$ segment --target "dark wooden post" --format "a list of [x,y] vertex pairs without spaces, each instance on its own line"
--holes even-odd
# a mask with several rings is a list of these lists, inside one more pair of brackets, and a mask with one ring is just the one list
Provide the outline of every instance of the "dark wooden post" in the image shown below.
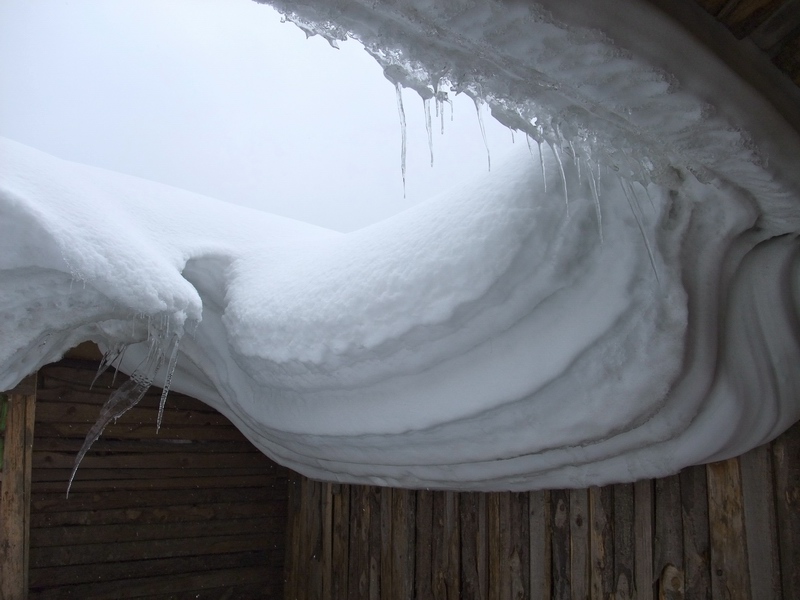
[[36,389],[36,375],[24,379],[16,388],[7,393],[9,404],[6,425],[3,465],[3,479],[0,497],[0,600],[23,600],[27,597],[28,583],[28,564],[31,482],[32,453],[34,429]]

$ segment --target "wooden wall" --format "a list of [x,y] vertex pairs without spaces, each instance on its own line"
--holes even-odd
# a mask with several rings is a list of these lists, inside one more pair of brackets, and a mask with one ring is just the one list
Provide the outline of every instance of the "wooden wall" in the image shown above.
[[253,447],[225,417],[196,400],[170,393],[161,431],[156,434],[156,413],[160,390],[152,390],[140,404],[109,426],[84,459],[67,500],[65,496],[67,481],[76,452],[112,388],[112,374],[106,375],[88,391],[97,364],[78,361],[66,361],[40,370],[38,379],[30,512],[29,598],[278,598],[283,596],[283,566],[286,514],[287,471],[275,465]]
[[733,460],[685,469],[680,474],[663,479],[577,490],[555,490],[524,493],[461,493],[403,490],[316,482],[297,476],[290,480],[287,552],[286,599],[405,598],[430,599],[650,599],[800,599],[800,423],[774,442]]

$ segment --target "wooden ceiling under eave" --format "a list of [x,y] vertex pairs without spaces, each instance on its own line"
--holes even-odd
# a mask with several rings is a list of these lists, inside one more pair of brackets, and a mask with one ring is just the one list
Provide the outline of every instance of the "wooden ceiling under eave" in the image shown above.
[[700,6],[719,21],[740,40],[749,40],[769,57],[771,61],[797,85],[800,86],[800,0],[695,0]]

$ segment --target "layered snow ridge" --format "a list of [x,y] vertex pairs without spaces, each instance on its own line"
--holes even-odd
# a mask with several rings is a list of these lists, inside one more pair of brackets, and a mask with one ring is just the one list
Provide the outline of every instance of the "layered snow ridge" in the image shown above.
[[[418,488],[496,490],[576,487],[667,475],[685,466],[737,455],[778,435],[800,417],[800,261],[800,194],[794,165],[799,136],[768,103],[664,16],[642,3],[572,3],[569,11],[551,5],[475,1],[370,3],[292,2],[288,17],[315,34],[359,37],[383,65],[389,78],[440,102],[454,90],[470,93],[504,122],[530,137],[507,162],[387,221],[344,235],[139,179],[57,159],[7,139],[0,144],[0,389],[6,389],[83,340],[95,340],[137,385],[154,381],[201,399],[228,416],[256,446],[278,462],[320,479]],[[639,47],[611,24],[620,4],[640,18]],[[697,54],[697,64],[682,69],[669,61],[670,43]],[[602,16],[592,25],[590,9]]]

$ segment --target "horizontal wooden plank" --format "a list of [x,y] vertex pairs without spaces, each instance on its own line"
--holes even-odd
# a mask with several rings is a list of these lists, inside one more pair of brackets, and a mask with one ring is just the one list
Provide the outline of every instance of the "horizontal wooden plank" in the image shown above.
[[[266,584],[267,572],[261,566],[216,570],[190,574],[128,579],[122,585],[118,582],[106,582],[57,588],[39,591],[29,594],[29,600],[43,600],[73,598],[84,600],[93,600],[137,598],[157,594],[161,597],[172,597],[173,593],[186,593],[191,590],[198,590],[198,594],[203,593],[208,594],[211,589],[230,586],[235,590],[239,586],[254,584]],[[217,598],[222,597],[218,592],[204,597]],[[226,598],[233,597],[226,594]]]
[[[138,440],[153,439],[162,440],[169,439],[199,441],[205,440],[234,441],[245,441],[246,439],[242,433],[231,425],[223,426],[186,426],[170,425],[157,431],[154,423],[126,424],[112,422],[104,429],[101,439],[129,439]],[[70,423],[40,423],[35,424],[37,439],[50,438],[72,438],[83,440],[91,428],[91,424],[87,423],[74,424]]]
[[193,556],[209,554],[223,554],[264,549],[269,542],[268,536],[258,532],[249,535],[240,534],[229,536],[211,536],[196,538],[138,541],[113,543],[87,544],[78,546],[38,547],[30,549],[30,567],[34,568],[154,559],[162,557]]
[[[76,474],[74,484],[81,481],[107,481],[131,479],[162,479],[208,477],[225,477],[269,474],[276,484],[285,485],[288,478],[287,470],[272,463],[264,467],[232,468],[180,468],[126,469],[80,468]],[[33,473],[32,482],[67,482],[72,469],[35,469]]]
[[202,504],[241,503],[258,502],[285,498],[285,491],[281,489],[259,488],[251,488],[229,489],[222,488],[218,489],[190,489],[183,491],[178,499],[174,491],[139,491],[127,490],[96,492],[84,492],[71,494],[66,499],[63,493],[32,493],[31,514],[48,511],[59,512],[93,510],[104,510],[117,508],[134,509],[151,506],[166,506],[179,500],[186,504]]
[[[58,401],[53,402],[43,399],[37,403],[36,422],[72,423],[94,423],[98,418],[100,409],[90,405],[75,403],[73,398],[64,398]],[[208,426],[232,426],[230,421],[220,413],[182,410],[167,406],[163,412],[162,419],[162,426],[174,424],[181,425]],[[130,424],[151,423],[155,425],[157,421],[158,408],[138,405],[126,412],[117,419],[117,423]]]
[[276,531],[276,521],[263,517],[255,518],[213,521],[191,521],[187,522],[144,524],[139,523],[90,526],[63,526],[31,529],[31,548],[55,546],[72,546],[76,545],[151,540],[178,539],[214,536],[226,536],[262,532],[265,536]]
[[[95,455],[90,451],[83,459],[81,465],[86,468],[140,468],[147,469],[157,465],[161,468],[201,468],[206,467],[213,468],[234,467],[232,468],[267,466],[269,459],[265,456],[260,454],[224,453],[208,454],[192,453],[151,453],[147,455],[136,453],[118,453],[110,455]],[[75,459],[74,453],[45,452],[33,451],[33,468],[71,468]]]
[[271,500],[247,503],[193,504],[180,504],[144,507],[135,507],[59,512],[40,512],[31,514],[31,528],[45,528],[69,525],[97,525],[127,523],[137,523],[141,524],[156,523],[223,520],[247,517],[265,517],[286,518],[286,502],[284,496]]
[[[112,453],[116,452],[135,453],[186,452],[197,453],[246,453],[261,454],[252,444],[244,439],[227,441],[207,441],[163,439],[135,440],[113,440],[100,438],[92,444],[91,453]],[[45,438],[37,437],[35,444],[35,450],[39,452],[58,452],[77,453],[81,448],[84,440],[77,438]]]
[[[274,483],[272,476],[268,474],[252,475],[224,477],[168,478],[159,479],[153,478],[143,478],[127,480],[115,480],[81,481],[73,482],[70,493],[121,490],[181,490],[199,488],[207,489],[214,488],[239,488],[268,487]],[[31,484],[33,493],[62,492],[66,493],[67,480],[59,482],[39,482]]]
[[92,582],[118,581],[134,578],[173,574],[192,573],[207,570],[254,566],[259,565],[266,569],[269,563],[271,553],[265,549],[256,551],[243,552],[220,555],[207,555],[131,561],[122,563],[105,563],[89,565],[60,566],[30,569],[30,585],[34,590]]

